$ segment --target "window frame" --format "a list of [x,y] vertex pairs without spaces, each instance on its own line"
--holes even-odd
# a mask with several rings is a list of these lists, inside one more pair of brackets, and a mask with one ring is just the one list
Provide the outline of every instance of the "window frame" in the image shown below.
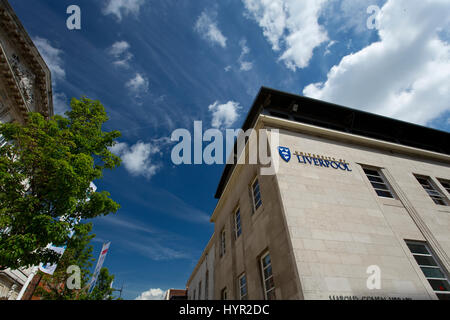
[[[386,199],[398,199],[393,189],[387,180],[382,171],[381,168],[371,167],[372,166],[361,165],[364,174],[367,180],[378,197]],[[377,192],[382,192],[389,193],[392,197],[381,195]],[[378,175],[376,176],[372,174],[366,172],[366,170],[375,171]],[[370,177],[371,177],[382,180],[382,182],[376,182],[371,180]],[[385,185],[386,189],[376,187],[374,184]]]
[[[245,273],[243,273],[239,278],[238,276],[238,280],[239,296],[240,300],[248,300],[248,284],[247,277]],[[245,282],[244,286],[242,285],[241,280],[241,279],[245,278]],[[242,290],[245,286],[245,295],[242,295]]]
[[[269,251],[267,251],[261,255],[260,260],[260,267],[263,283],[264,294],[265,300],[269,300],[269,293],[273,293],[276,300],[276,294],[275,292],[276,288],[273,278],[274,280],[272,264],[272,259]],[[273,287],[269,289],[268,290],[265,282],[269,280],[272,279]],[[271,268],[271,272],[270,276],[266,279],[265,274],[265,270],[270,266]],[[270,263],[268,266],[264,267],[264,260],[268,255],[270,259]]]
[[[441,185],[447,192],[449,195],[450,193],[450,180],[446,179],[438,178],[437,179]],[[447,187],[443,184],[448,184],[448,187]]]
[[227,300],[228,296],[227,295],[227,287],[224,287],[221,291],[221,296],[220,296],[222,301],[223,301]]
[[[240,209],[241,208],[237,207],[233,214],[234,228],[234,232],[235,240],[237,240],[242,234],[242,219]],[[237,219],[239,215],[239,225]]]
[[220,252],[219,251],[221,259],[226,253],[226,230],[224,226],[220,234],[220,244],[219,248]]
[[[435,184],[433,180],[430,176],[418,175],[414,174],[414,176],[419,184],[428,196],[436,205],[445,206],[449,206],[449,201],[445,195],[441,191],[439,187]],[[425,185],[418,179],[422,179],[426,181],[431,189],[426,188]],[[438,203],[439,200],[443,202],[443,205],[442,203]],[[431,194],[434,193],[434,195]]]
[[[432,288],[433,291],[439,299],[439,295],[444,295],[448,297],[447,299],[450,299],[450,278],[448,272],[442,265],[430,247],[427,242],[422,241],[408,240],[404,240],[407,246],[417,265]],[[435,290],[430,281],[443,281],[447,282],[449,289],[443,291]],[[443,276],[443,278],[437,277],[427,276],[423,268],[440,270],[439,271]],[[414,253],[412,249],[410,248],[409,244],[423,246],[428,253]],[[425,257],[431,260],[435,265],[423,264],[421,265],[417,260],[416,257]]]
[[[252,199],[252,203],[253,213],[254,213],[260,208],[263,206],[261,191],[261,186],[260,181],[258,176],[256,176],[253,180],[250,186],[250,190]],[[257,204],[256,200],[255,195],[255,189],[254,187],[256,183],[258,184],[258,188],[259,200]],[[257,205],[259,203],[258,207]]]

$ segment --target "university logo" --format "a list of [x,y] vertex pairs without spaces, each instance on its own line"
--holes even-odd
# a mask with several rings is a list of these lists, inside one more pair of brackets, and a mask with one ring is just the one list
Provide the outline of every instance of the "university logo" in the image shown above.
[[283,147],[279,147],[279,153],[282,159],[286,161],[287,162],[289,162],[291,158],[291,153],[289,148]]

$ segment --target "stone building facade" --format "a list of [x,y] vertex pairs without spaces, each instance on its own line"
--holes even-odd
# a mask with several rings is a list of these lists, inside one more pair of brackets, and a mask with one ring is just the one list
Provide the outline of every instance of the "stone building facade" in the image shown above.
[[280,161],[278,169],[274,175],[261,175],[261,165],[226,165],[216,195],[219,200],[211,219],[215,226],[214,295],[214,299],[308,299],[450,299],[449,269],[450,265],[450,133],[440,131],[262,87],[242,129],[267,129],[272,159]]
[[[7,0],[0,0],[0,122],[4,123],[16,121],[20,123],[26,123],[28,112],[39,112],[48,117],[53,115],[51,74],[49,69]],[[14,300],[17,296],[30,273],[31,269],[16,270],[4,269],[0,265],[0,299],[9,299]],[[0,147],[6,142],[0,135]]]

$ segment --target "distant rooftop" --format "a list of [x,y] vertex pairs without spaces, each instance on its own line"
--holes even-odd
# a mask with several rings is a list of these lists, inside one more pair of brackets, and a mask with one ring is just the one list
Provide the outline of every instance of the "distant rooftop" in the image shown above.
[[[334,130],[403,145],[411,147],[450,155],[450,133],[410,123],[326,102],[280,91],[262,86],[242,127],[245,132],[254,126],[260,114],[263,114]],[[225,166],[215,197],[219,200],[235,165],[230,164]]]

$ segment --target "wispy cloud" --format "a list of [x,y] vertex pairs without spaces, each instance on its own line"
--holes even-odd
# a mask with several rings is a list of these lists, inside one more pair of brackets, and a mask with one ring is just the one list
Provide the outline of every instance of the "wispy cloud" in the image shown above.
[[212,120],[211,125],[215,128],[228,128],[232,126],[238,118],[238,110],[241,109],[239,103],[233,101],[229,101],[225,104],[221,104],[217,101],[208,107],[208,109],[212,115]]
[[129,89],[131,94],[132,94],[136,97],[140,97],[143,94],[147,93],[149,89],[149,82],[147,78],[143,75],[140,73],[136,73],[136,75],[127,82],[126,81],[125,87]]
[[125,41],[117,41],[108,49],[108,53],[112,58],[113,56],[114,60],[113,64],[117,66],[128,68],[130,67],[129,62],[133,57],[133,54],[129,51],[130,47],[129,43]]
[[238,60],[240,66],[240,70],[243,71],[250,71],[253,67],[253,63],[245,60],[247,55],[250,53],[250,50],[248,46],[247,45],[247,41],[244,39],[240,41],[241,51],[242,49],[241,54]]
[[34,37],[33,41],[36,47],[50,70],[52,76],[53,94],[53,99],[54,113],[57,114],[62,115],[69,109],[69,105],[67,97],[65,93],[57,91],[59,82],[64,81],[66,76],[66,73],[62,57],[64,53],[62,50],[55,47],[51,44],[49,40],[39,37]]
[[217,25],[216,19],[217,13],[205,10],[201,14],[197,20],[195,26],[195,30],[206,40],[213,44],[217,44],[224,48],[226,47],[227,38],[222,34]]
[[141,7],[145,2],[145,0],[108,0],[105,6],[102,11],[105,16],[111,14],[115,16],[119,22],[122,20],[123,16],[129,14],[138,15]]

